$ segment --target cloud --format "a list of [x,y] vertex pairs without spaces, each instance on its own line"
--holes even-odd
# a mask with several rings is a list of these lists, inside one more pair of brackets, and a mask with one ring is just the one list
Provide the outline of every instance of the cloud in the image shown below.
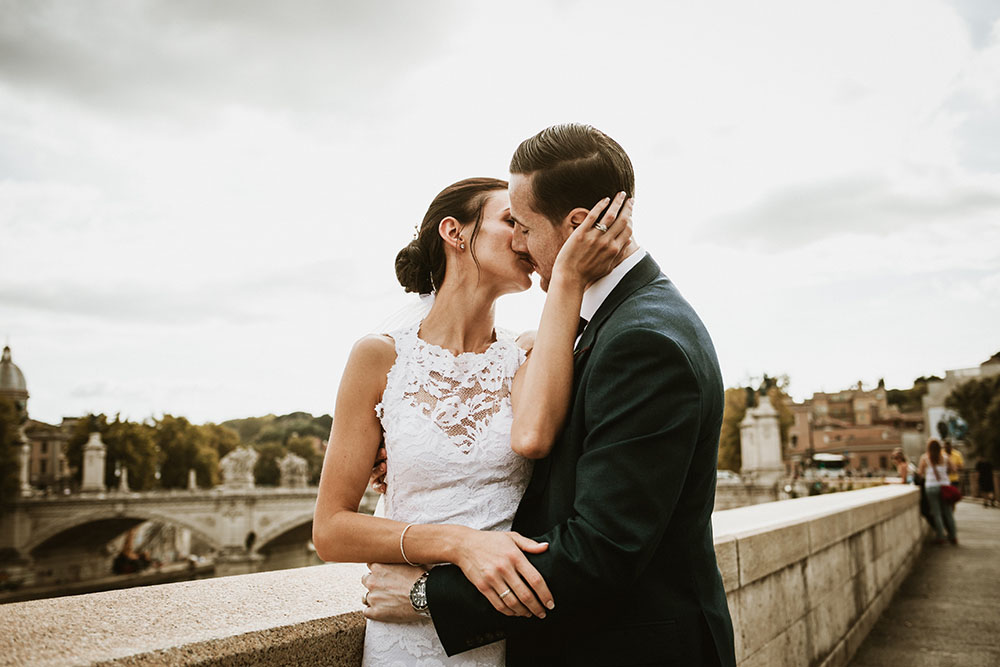
[[971,185],[960,186],[938,193],[903,191],[884,178],[873,176],[853,176],[821,182],[791,185],[774,192],[742,210],[717,217],[701,230],[697,239],[730,246],[747,246],[782,250],[810,244],[824,239],[849,233],[870,236],[884,236],[909,227],[939,222],[960,221],[983,215],[993,215],[1000,220],[1000,189]]
[[965,22],[971,41],[975,47],[980,48],[989,42],[995,24],[1000,18],[1000,6],[993,0],[948,0],[948,3]]
[[109,0],[83,3],[8,0],[0,4],[0,81],[28,91],[57,96],[106,111],[139,111],[156,114],[165,109],[171,117],[187,107],[189,113],[203,112],[215,104],[305,109],[335,102],[339,110],[365,107],[391,90],[394,81],[405,75],[405,66],[430,55],[447,39],[450,25],[461,13],[441,3],[320,1],[276,3],[262,1],[170,2],[159,0],[138,0],[123,4]]
[[321,307],[331,298],[346,295],[353,299],[373,298],[383,294],[379,284],[353,280],[359,273],[359,266],[352,261],[327,260],[222,280],[206,281],[192,287],[158,284],[143,284],[133,281],[101,285],[84,282],[58,281],[9,283],[0,287],[0,306],[57,314],[74,315],[108,321],[182,326],[220,321],[232,324],[245,324],[307,316],[312,308]]

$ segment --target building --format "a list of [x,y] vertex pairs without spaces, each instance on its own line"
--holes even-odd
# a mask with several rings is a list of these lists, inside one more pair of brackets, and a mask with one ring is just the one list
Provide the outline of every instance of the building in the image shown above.
[[12,399],[17,406],[24,420],[22,432],[30,447],[30,455],[28,467],[28,479],[32,487],[54,487],[66,482],[70,473],[65,454],[66,444],[76,420],[66,419],[57,426],[28,418],[27,404],[29,396],[23,372],[13,362],[10,346],[5,346],[0,361],[0,396]]
[[888,403],[884,382],[880,381],[876,388],[867,391],[859,381],[857,387],[834,393],[818,392],[801,403],[788,403],[795,420],[789,429],[788,445],[784,456],[787,473],[794,474],[807,468],[833,464],[859,474],[893,472],[891,454],[893,449],[902,445],[908,434],[919,433],[924,430],[923,416],[919,413],[903,413],[895,406]]

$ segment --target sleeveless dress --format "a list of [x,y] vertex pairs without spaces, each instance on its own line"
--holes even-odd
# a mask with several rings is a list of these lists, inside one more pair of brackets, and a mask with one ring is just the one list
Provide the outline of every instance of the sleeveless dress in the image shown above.
[[[387,460],[385,517],[407,523],[458,524],[481,530],[508,531],[531,474],[531,462],[510,449],[510,431],[513,418],[510,399],[511,381],[526,355],[510,334],[497,330],[497,339],[485,352],[456,354],[418,338],[418,324],[388,334],[394,339],[397,358],[389,372],[382,401],[375,408],[384,432]],[[505,642],[497,642],[448,658],[438,639],[430,618],[406,625],[367,621],[362,665],[374,667],[434,666],[497,667],[505,664]]]

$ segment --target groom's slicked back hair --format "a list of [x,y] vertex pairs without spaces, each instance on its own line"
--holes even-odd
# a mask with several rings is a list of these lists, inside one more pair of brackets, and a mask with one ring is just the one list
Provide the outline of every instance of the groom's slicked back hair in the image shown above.
[[603,197],[613,197],[622,190],[630,197],[634,195],[634,173],[630,159],[620,145],[606,134],[589,125],[572,123],[552,126],[525,140],[517,147],[510,164],[510,172],[514,174],[531,175],[532,181],[533,208],[557,225],[574,208],[591,208]]

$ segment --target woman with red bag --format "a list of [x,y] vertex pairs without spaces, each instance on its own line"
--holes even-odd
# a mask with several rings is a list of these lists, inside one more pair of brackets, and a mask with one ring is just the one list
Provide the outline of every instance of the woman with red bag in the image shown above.
[[921,456],[919,464],[919,474],[925,478],[925,490],[930,508],[932,521],[936,534],[934,544],[945,544],[945,530],[947,530],[948,539],[952,544],[957,545],[956,529],[952,509],[952,504],[942,499],[942,490],[951,483],[948,476],[953,468],[951,463],[942,453],[941,442],[933,438],[928,441],[927,452]]

